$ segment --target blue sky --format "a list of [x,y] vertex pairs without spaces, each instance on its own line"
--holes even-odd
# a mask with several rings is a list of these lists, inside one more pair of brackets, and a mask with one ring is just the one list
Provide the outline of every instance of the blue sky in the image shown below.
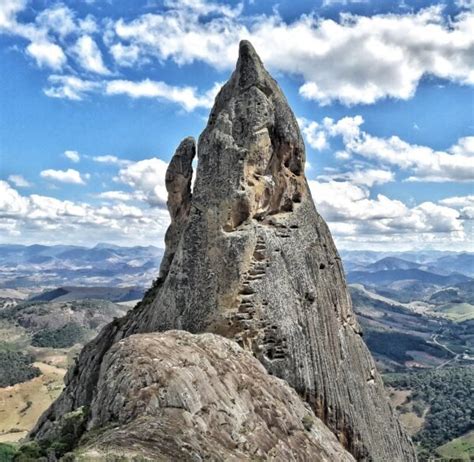
[[474,216],[474,122],[473,111],[474,59],[474,17],[472,0],[448,2],[405,1],[258,1],[224,2],[196,0],[127,1],[123,0],[50,1],[2,0],[0,12],[0,242],[94,244],[105,241],[125,245],[152,244],[161,246],[168,222],[164,176],[167,163],[182,138],[200,134],[219,86],[228,79],[236,60],[238,40],[249,38],[283,89],[304,131],[307,151],[307,175],[316,205],[328,222],[340,248],[399,249],[429,248],[472,250],[472,220]]

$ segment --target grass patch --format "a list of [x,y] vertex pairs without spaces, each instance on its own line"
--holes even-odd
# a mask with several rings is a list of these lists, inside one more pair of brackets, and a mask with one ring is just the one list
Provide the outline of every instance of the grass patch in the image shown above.
[[474,305],[467,303],[450,303],[439,306],[434,310],[438,313],[442,313],[447,318],[457,323],[468,321],[474,319]]
[[440,447],[436,450],[442,457],[449,460],[470,461],[474,459],[474,431],[472,431],[467,434],[453,440]]

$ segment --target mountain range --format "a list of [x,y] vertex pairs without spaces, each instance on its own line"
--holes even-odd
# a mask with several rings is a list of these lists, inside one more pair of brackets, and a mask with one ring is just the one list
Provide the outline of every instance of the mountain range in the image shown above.
[[374,251],[343,251],[340,252],[343,259],[346,272],[358,271],[377,272],[375,271],[417,269],[440,275],[449,275],[455,273],[460,273],[474,278],[474,252],[430,251],[382,252]]
[[0,245],[0,288],[21,288],[25,289],[54,288],[65,285],[72,286],[103,286],[114,287],[137,286],[144,288],[148,287],[156,276],[159,265],[164,251],[156,246],[140,247],[121,247],[109,244],[99,244],[91,248],[62,245],[47,246],[43,245]]
[[[103,299],[115,302],[139,300],[159,273],[159,266],[163,256],[163,249],[153,246],[122,247],[111,244],[102,243],[90,248],[67,245],[22,245],[6,244],[0,245],[0,297],[4,305],[31,298],[35,300],[79,300],[87,298]],[[341,255],[349,284],[362,284],[382,295],[404,302],[422,299],[434,304],[472,300],[474,269],[474,252],[417,251],[403,252],[349,251],[342,250]]]

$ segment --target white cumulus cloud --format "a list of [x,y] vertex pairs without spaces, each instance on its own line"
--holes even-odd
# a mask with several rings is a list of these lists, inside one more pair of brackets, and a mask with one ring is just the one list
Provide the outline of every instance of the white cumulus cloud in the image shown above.
[[350,171],[341,173],[341,172],[330,175],[323,175],[317,178],[320,180],[347,181],[356,185],[361,185],[371,187],[377,184],[383,184],[395,181],[395,176],[393,172],[386,170],[366,168],[367,169],[357,169]]
[[[242,4],[232,7],[223,3],[198,0],[166,0],[161,11],[124,18],[104,18],[103,41],[116,66],[130,67],[139,64],[172,60],[180,66],[200,61],[220,70],[233,69],[239,39],[250,39],[266,64],[270,69],[299,77],[303,82],[299,90],[302,97],[317,101],[323,105],[338,101],[346,105],[371,104],[383,98],[408,99],[414,95],[421,80],[426,77],[434,77],[464,85],[474,85],[474,12],[466,6],[468,2],[458,2],[458,12],[449,18],[441,5],[427,7],[414,13],[389,13],[366,16],[344,13],[334,19],[324,18],[312,12],[285,22],[275,11],[271,14],[244,15]],[[81,19],[68,7],[60,3],[41,11],[34,22],[20,22],[17,15],[25,8],[26,2],[18,0],[6,0],[0,11],[0,31],[28,39],[27,52],[39,65],[58,70],[65,68],[66,55],[73,57],[83,70],[100,75],[111,74],[94,37],[99,27],[91,14]],[[101,89],[134,97],[153,97],[178,102],[187,110],[197,107],[206,107],[210,104],[206,96],[197,94],[192,87],[163,86],[163,82],[147,80],[135,82],[125,79],[100,85]],[[47,94],[68,96],[72,91],[51,88]],[[323,139],[314,139],[315,146],[323,146]],[[76,43],[71,46],[71,36]]]
[[147,202],[152,206],[165,207],[167,196],[167,192],[165,184],[165,177],[168,164],[159,158],[152,158],[143,160],[133,163],[119,171],[118,180],[126,184],[145,196]]
[[[319,137],[326,139],[337,137],[341,138],[345,149],[336,156],[341,159],[347,159],[354,155],[388,166],[395,166],[412,174],[405,181],[422,181],[437,182],[456,181],[460,182],[474,180],[474,137],[470,136],[461,138],[452,146],[444,151],[436,150],[427,146],[411,144],[396,136],[385,138],[372,135],[360,129],[364,122],[362,116],[358,115],[354,117],[345,117],[336,122],[330,118],[325,118],[322,123],[305,121],[303,132],[309,145],[312,146],[313,140]],[[313,128],[308,134],[309,127]]]
[[304,118],[298,118],[298,123],[307,143],[314,149],[318,151],[325,149],[329,146],[325,130],[323,130],[318,122],[309,120]]
[[20,234],[25,242],[58,242],[90,245],[98,240],[121,243],[148,244],[152,242],[159,246],[162,245],[164,234],[169,222],[168,212],[160,208],[147,208],[146,213],[138,207],[125,204],[121,202],[110,205],[93,206],[87,203],[62,200],[52,197],[34,194],[27,196],[22,196],[6,182],[0,180],[0,228],[4,234],[4,238],[15,242]]
[[441,6],[424,8],[415,14],[380,14],[369,17],[343,14],[338,21],[305,14],[291,22],[286,22],[277,15],[248,17],[243,21],[240,16],[219,16],[202,22],[200,15],[179,7],[163,13],[143,15],[130,21],[120,19],[114,22],[110,32],[110,46],[119,51],[118,44],[133,48],[133,53],[127,56],[126,64],[130,65],[132,59],[155,58],[161,60],[171,59],[180,65],[203,61],[218,69],[231,69],[234,65],[237,44],[240,39],[250,39],[267,65],[273,69],[302,76],[306,82],[300,88],[301,96],[326,104],[336,100],[348,105],[361,103],[370,104],[382,98],[408,99],[413,96],[420,81],[425,76],[433,76],[464,84],[474,84],[474,38],[472,32],[474,16],[471,12],[463,12],[451,19],[446,19]]
[[463,219],[468,220],[474,220],[474,195],[467,195],[465,196],[454,196],[443,199],[439,201],[439,204],[453,208],[459,210]]
[[198,107],[209,108],[212,106],[215,96],[221,86],[218,82],[212,88],[200,96],[195,88],[186,86],[182,87],[171,86],[163,82],[146,79],[142,81],[136,82],[125,80],[114,80],[106,83],[105,92],[109,95],[126,95],[133,98],[155,98],[176,103],[180,105],[187,111],[192,111]]
[[27,54],[34,58],[39,67],[48,67],[54,70],[60,70],[66,62],[66,57],[61,47],[54,43],[44,41],[42,42],[33,42],[28,45],[26,49]]
[[27,201],[14,189],[10,186],[7,182],[0,180],[0,213],[2,217],[14,216],[18,214],[23,214],[27,212],[28,205]]
[[80,155],[77,151],[73,150],[67,150],[64,152],[64,156],[68,159],[75,163],[78,163],[80,160]]
[[84,180],[80,173],[74,169],[60,170],[49,169],[41,171],[40,176],[43,178],[63,183],[78,184],[85,184]]
[[72,50],[81,66],[87,71],[103,75],[111,73],[104,64],[101,52],[95,41],[89,35],[82,35],[77,41]]
[[228,17],[237,17],[242,11],[243,7],[242,3],[237,4],[235,8],[223,3],[215,2],[207,0],[164,0],[165,6],[175,9],[187,11],[190,13],[202,16],[208,15],[212,13],[217,14],[215,13]]
[[37,15],[36,20],[38,27],[49,32],[57,33],[60,37],[64,37],[76,31],[77,29],[75,22],[74,12],[68,7],[63,4],[57,4],[42,11]]
[[349,182],[337,181],[325,181],[323,182],[311,180],[309,183],[313,198],[318,207],[320,212],[328,221],[362,220],[375,220],[392,219],[402,216],[407,213],[407,207],[403,202],[396,200],[392,200],[385,196],[380,194],[374,199],[370,198],[368,189]]
[[85,80],[75,76],[67,75],[52,75],[48,79],[49,84],[51,85],[43,90],[46,96],[54,98],[68,99],[77,101],[81,100],[89,93],[97,89],[101,85],[96,82]]
[[389,243],[393,245],[424,245],[431,243],[446,245],[457,243],[464,246],[469,239],[464,226],[464,218],[460,212],[454,208],[428,201],[412,207],[408,206],[402,202],[380,194],[373,197],[367,187],[351,183],[347,181],[317,181],[311,180],[309,183],[313,198],[321,215],[326,219],[337,241],[346,246],[363,243],[368,244],[372,243],[377,244]]
[[119,201],[125,202],[130,201],[137,199],[136,195],[128,192],[122,191],[112,190],[114,191],[106,191],[98,194],[97,197],[102,198],[100,199]]
[[32,184],[21,175],[15,174],[11,174],[13,175],[9,175],[8,180],[9,181],[15,185],[16,187],[23,188],[32,186]]
[[112,155],[103,155],[101,156],[93,156],[92,160],[99,163],[123,166],[130,165],[131,161],[125,159],[121,159],[116,156]]
[[133,45],[125,45],[121,43],[116,43],[111,45],[109,50],[114,59],[119,66],[126,67],[131,67],[138,63],[140,59],[140,47]]
[[217,82],[208,90],[200,94],[195,87],[169,85],[164,82],[146,79],[141,81],[119,80],[104,80],[100,81],[86,80],[70,75],[53,75],[48,78],[50,86],[43,90],[45,94],[50,97],[70,99],[73,100],[82,100],[87,95],[93,93],[100,93],[108,96],[123,95],[136,99],[141,98],[150,98],[173,103],[180,105],[184,110],[189,112],[199,108],[211,108],[215,97],[221,87],[221,83]]
[[459,207],[474,206],[474,195],[469,195],[465,196],[454,196],[443,199],[439,201],[439,203],[447,206],[454,207]]

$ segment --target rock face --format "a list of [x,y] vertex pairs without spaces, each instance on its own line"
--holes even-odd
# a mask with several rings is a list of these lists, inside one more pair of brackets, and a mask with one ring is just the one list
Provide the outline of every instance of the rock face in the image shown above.
[[335,437],[287,383],[269,375],[259,361],[232,341],[212,334],[195,335],[181,331],[169,331],[162,334],[138,334],[116,343],[104,357],[98,381],[98,392],[91,405],[89,425],[93,428],[103,428],[113,422],[113,427],[91,437],[86,433],[83,439],[88,442],[75,451],[77,459],[87,461],[102,457],[143,457],[147,460],[160,461],[236,461],[253,460],[349,462],[355,459],[342,447]]
[[414,450],[390,407],[373,360],[364,343],[353,312],[340,259],[327,226],[315,209],[304,174],[305,149],[296,120],[277,84],[267,72],[250,44],[244,41],[241,45],[236,69],[217,97],[206,128],[199,138],[196,181],[191,196],[191,163],[196,148],[190,139],[184,140],[172,161],[167,177],[172,224],[167,235],[167,249],[158,280],[139,305],[124,318],[107,326],[96,339],[85,347],[76,365],[67,375],[65,391],[43,417],[31,435],[36,438],[47,437],[53,430],[57,417],[81,406],[88,406],[98,395],[99,370],[104,356],[114,343],[132,334],[180,329],[195,333],[212,332],[233,339],[256,356],[270,373],[287,381],[309,404],[317,415],[358,460],[395,462],[415,460]]
[[181,142],[174,155],[167,169],[165,180],[168,197],[167,205],[170,215],[171,222],[165,236],[165,243],[166,249],[161,263],[159,280],[165,278],[179,243],[183,229],[189,214],[191,203],[191,184],[193,172],[192,167],[192,162],[196,154],[196,146],[193,138],[189,137]]

